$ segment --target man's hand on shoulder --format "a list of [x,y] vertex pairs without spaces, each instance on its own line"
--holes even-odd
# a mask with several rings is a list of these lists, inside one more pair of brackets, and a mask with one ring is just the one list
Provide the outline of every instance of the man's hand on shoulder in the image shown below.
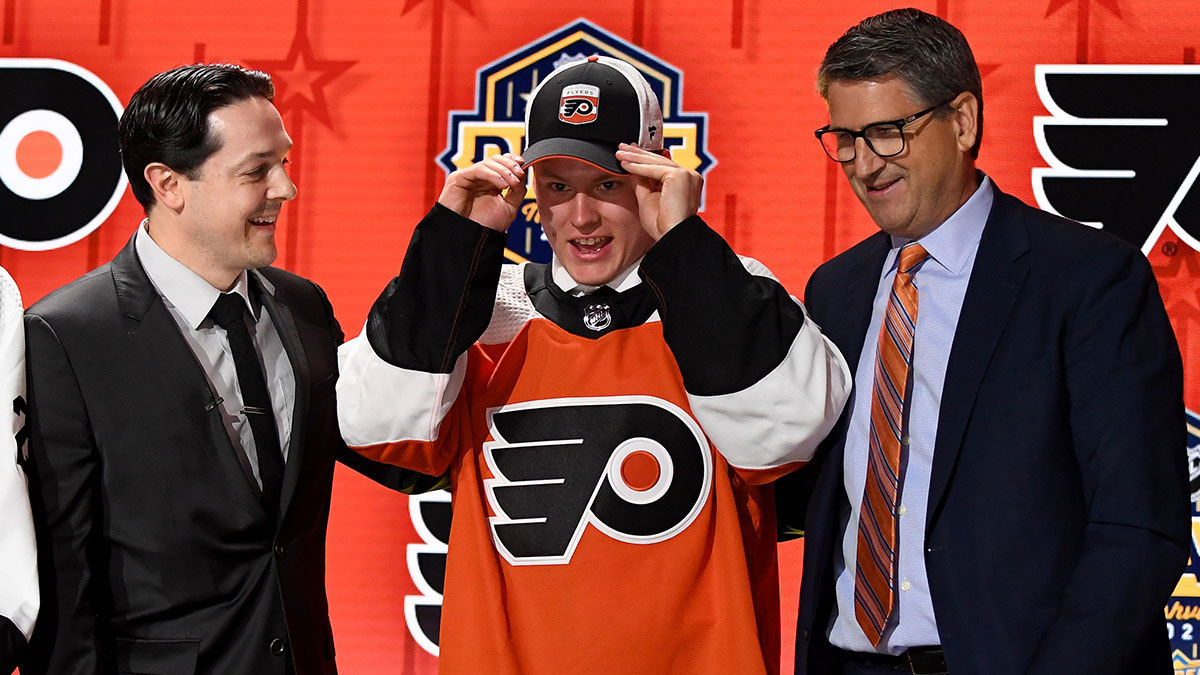
[[623,168],[637,178],[636,188],[642,223],[649,234],[657,240],[675,226],[697,213],[699,207],[704,178],[697,172],[683,168],[668,157],[634,145],[622,143],[616,155]]
[[521,165],[521,157],[512,153],[495,155],[464,169],[456,170],[449,175],[438,201],[443,206],[488,228],[503,232],[511,225],[526,194],[525,172]]

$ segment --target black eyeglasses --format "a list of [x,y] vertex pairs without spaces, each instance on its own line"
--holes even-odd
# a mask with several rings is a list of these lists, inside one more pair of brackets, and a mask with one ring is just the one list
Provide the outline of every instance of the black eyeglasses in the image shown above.
[[854,161],[856,154],[856,139],[861,137],[873,153],[880,157],[891,157],[902,153],[906,146],[903,128],[920,118],[950,103],[951,99],[900,119],[880,122],[869,125],[857,132],[841,129],[832,129],[827,125],[814,132],[829,158],[840,163],[848,163]]

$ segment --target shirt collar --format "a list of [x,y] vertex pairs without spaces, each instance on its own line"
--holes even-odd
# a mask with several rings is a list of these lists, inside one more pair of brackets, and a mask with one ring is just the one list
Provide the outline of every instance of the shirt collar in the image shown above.
[[[994,200],[994,189],[989,177],[981,172],[982,180],[979,186],[969,199],[944,222],[919,240],[922,246],[933,260],[952,274],[960,273],[970,259],[979,242]],[[912,240],[901,237],[891,236],[893,249],[889,254],[889,260],[884,269],[889,271],[895,266],[899,249]]]
[[551,262],[551,273],[554,283],[562,290],[574,296],[580,296],[590,294],[602,287],[607,286],[617,292],[622,292],[635,287],[642,282],[638,271],[640,267],[641,258],[620,273],[606,284],[595,286],[581,284],[575,281],[556,256],[553,256]]
[[[193,330],[198,329],[206,319],[221,292],[185,265],[172,257],[159,246],[148,233],[148,219],[142,222],[135,237],[135,249],[141,263],[158,294],[167,302],[176,308]],[[241,296],[246,303],[252,317],[258,319],[258,307],[250,299],[248,273],[244,270],[238,277],[232,291]]]

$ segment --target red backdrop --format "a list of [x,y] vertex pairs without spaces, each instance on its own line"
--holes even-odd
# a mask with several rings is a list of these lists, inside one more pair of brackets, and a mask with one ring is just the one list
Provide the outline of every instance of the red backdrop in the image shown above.
[[[283,210],[278,264],[315,280],[326,289],[348,334],[358,333],[372,299],[397,269],[414,225],[432,203],[445,172],[435,159],[447,149],[451,111],[475,111],[477,72],[580,19],[682,71],[680,111],[707,115],[707,154],[717,161],[707,173],[705,219],[741,252],[765,262],[797,296],[817,264],[871,233],[874,228],[835,165],[827,160],[810,133],[827,122],[824,105],[813,89],[815,69],[826,47],[849,26],[870,14],[911,3],[950,20],[967,34],[983,72],[987,127],[980,165],[1005,190],[1035,204],[1034,168],[1055,166],[1038,148],[1035,119],[1055,113],[1039,95],[1035,67],[1040,64],[1194,64],[1200,41],[1200,3],[1165,0],[1014,0],[1005,3],[852,1],[837,3],[788,3],[759,0],[620,0],[606,4],[582,0],[271,0],[160,4],[146,0],[0,0],[0,63],[11,58],[56,58],[76,64],[97,75],[123,103],[153,73],[195,60],[236,62],[272,72],[279,88],[277,104],[295,142],[292,173],[300,196]],[[412,639],[404,617],[405,596],[419,595],[407,565],[408,544],[418,541],[406,500],[339,468],[329,538],[329,590],[341,669],[350,674],[434,672],[436,659]],[[128,190],[96,231],[67,246],[37,252],[0,247],[0,262],[17,279],[27,305],[108,259],[127,241],[143,214]],[[1178,229],[1200,229],[1181,215],[1143,244],[1156,269],[1187,365],[1187,406],[1200,407],[1200,341],[1192,336],[1200,317],[1200,254]],[[1168,610],[1182,670],[1196,657],[1194,627],[1200,586],[1190,570]],[[785,663],[789,663],[801,543],[782,547]],[[1180,143],[1146,151],[1191,154],[1181,159],[1189,167],[1196,161],[1195,144]],[[1175,181],[1185,197],[1196,171]],[[13,224],[13,214],[0,212],[0,233]],[[13,116],[0,106],[0,127]],[[0,154],[0,166],[21,158]]]

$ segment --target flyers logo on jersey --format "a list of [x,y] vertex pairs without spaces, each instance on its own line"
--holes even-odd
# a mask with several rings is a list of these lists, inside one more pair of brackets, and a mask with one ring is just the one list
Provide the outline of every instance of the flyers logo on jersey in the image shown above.
[[485,492],[494,516],[490,518],[493,541],[499,553],[512,565],[569,564],[579,542],[588,530],[629,544],[652,544],[672,538],[690,526],[706,502],[711,489],[713,468],[707,440],[692,416],[670,402],[647,396],[617,396],[542,400],[499,407],[487,413],[492,441],[484,444],[484,457],[494,478],[485,481]]
[[564,122],[575,125],[580,125],[592,122],[598,118],[599,102],[599,88],[592,85],[578,84],[565,87],[560,100],[559,119]]

